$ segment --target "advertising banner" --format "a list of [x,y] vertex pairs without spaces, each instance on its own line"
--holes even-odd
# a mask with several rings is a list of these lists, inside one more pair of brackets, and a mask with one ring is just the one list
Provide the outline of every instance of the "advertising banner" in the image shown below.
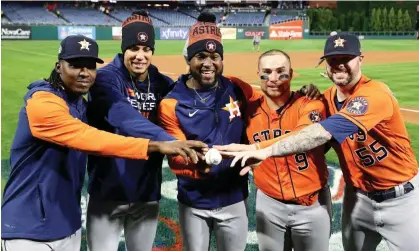
[[68,36],[73,35],[83,35],[92,39],[96,39],[96,30],[94,26],[58,26],[58,39],[61,40],[62,40]]
[[254,39],[252,38],[256,35],[261,35],[259,36],[263,39],[268,39],[269,37],[269,31],[268,27],[239,27],[241,28],[237,28],[237,39]]
[[236,30],[237,32],[236,28],[220,28],[220,30],[222,34],[222,38],[223,40],[226,39],[236,39]]
[[4,40],[27,40],[31,39],[31,28],[30,26],[18,25],[12,25],[2,24],[1,27],[1,39]]
[[189,32],[189,28],[181,27],[160,27],[160,39],[163,40],[186,40],[188,36]]
[[113,40],[121,40],[122,38],[122,27],[120,26],[118,27],[112,27],[112,36]]
[[303,21],[301,20],[293,20],[295,21],[291,21],[270,26],[269,29],[269,39],[274,40],[295,39],[302,39],[303,37]]

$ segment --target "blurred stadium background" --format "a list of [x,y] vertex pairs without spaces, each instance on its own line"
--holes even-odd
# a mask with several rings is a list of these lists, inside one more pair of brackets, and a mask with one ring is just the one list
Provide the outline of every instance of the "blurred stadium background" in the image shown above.
[[[241,77],[253,84],[257,84],[257,78],[243,69],[248,65],[255,72],[258,53],[252,51],[251,40],[256,33],[262,36],[261,51],[277,48],[290,52],[294,67],[298,75],[293,81],[293,88],[298,88],[309,82],[314,82],[324,91],[331,83],[319,75],[322,69],[314,69],[318,57],[322,52],[325,38],[333,31],[354,33],[361,38],[363,49],[367,54],[364,72],[367,76],[383,81],[393,90],[406,114],[407,126],[417,158],[419,157],[419,127],[417,118],[419,114],[419,88],[417,84],[419,65],[418,21],[419,1],[364,1],[360,2],[340,1],[263,1],[257,0],[191,1],[95,1],[1,1],[1,48],[2,60],[1,89],[2,119],[1,136],[2,192],[9,173],[9,151],[26,87],[30,82],[47,76],[55,63],[59,41],[72,34],[82,34],[98,40],[101,57],[109,60],[120,51],[121,24],[133,10],[146,9],[153,20],[156,37],[156,47],[155,64],[175,79],[185,69],[181,53],[190,26],[196,22],[196,18],[203,10],[213,12],[217,17],[217,22],[222,30],[226,55],[225,62],[228,73]],[[163,183],[160,219],[154,250],[182,250],[177,214],[176,189],[176,179],[165,162],[163,168]],[[331,150],[327,156],[329,166],[333,200],[333,232],[330,243],[330,251],[342,250],[340,227],[340,213],[343,183],[336,156]],[[254,210],[254,188],[252,184],[250,196],[248,250],[257,250]],[[87,194],[84,189],[82,200],[83,220],[85,220]],[[369,61],[369,56],[378,54],[384,57]],[[86,250],[85,234],[83,236],[82,251]],[[120,251],[125,250],[121,237]],[[387,250],[382,243],[378,250]],[[83,221],[83,234],[85,225]]]

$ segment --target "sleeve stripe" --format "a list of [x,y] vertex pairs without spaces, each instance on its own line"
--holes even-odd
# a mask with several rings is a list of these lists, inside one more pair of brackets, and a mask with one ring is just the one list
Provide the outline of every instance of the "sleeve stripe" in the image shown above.
[[342,116],[349,120],[359,127],[360,128],[366,133],[368,132],[368,130],[361,122],[350,116],[344,113],[339,112],[338,114],[337,112],[337,114]]

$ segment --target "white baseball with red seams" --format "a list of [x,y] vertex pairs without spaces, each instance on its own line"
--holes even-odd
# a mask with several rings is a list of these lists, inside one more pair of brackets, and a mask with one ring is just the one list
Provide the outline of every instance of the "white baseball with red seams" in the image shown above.
[[220,164],[222,157],[219,151],[213,148],[211,148],[205,155],[205,160],[208,165],[212,166]]

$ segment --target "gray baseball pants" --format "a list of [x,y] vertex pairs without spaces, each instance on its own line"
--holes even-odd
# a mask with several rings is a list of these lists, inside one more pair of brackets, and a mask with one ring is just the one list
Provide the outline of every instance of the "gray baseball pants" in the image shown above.
[[290,204],[286,204],[268,196],[259,189],[257,190],[256,203],[256,225],[259,248],[260,251],[291,251],[293,247],[295,251],[327,251],[329,246],[330,228],[330,223],[329,204],[331,204],[329,187],[321,190],[319,197],[325,205],[321,205],[319,201],[313,205],[309,206]]
[[62,239],[51,241],[36,241],[25,239],[14,239],[2,240],[2,247],[3,251],[80,251],[81,243],[81,228],[74,233],[74,234],[69,236]]
[[96,200],[90,197],[88,203],[86,229],[87,233],[87,240],[89,251],[117,251],[122,233],[124,229],[126,251],[151,251],[154,241],[158,222],[159,208],[159,202],[142,202],[126,204],[112,201],[104,201]]
[[344,196],[342,218],[342,236],[344,249],[347,251],[374,251],[382,239],[385,240],[390,251],[415,251],[419,250],[419,174],[410,181],[414,186],[414,190],[408,193],[395,198],[379,202],[372,200],[367,196],[357,191],[352,187],[346,185]]
[[245,249],[247,241],[248,226],[247,205],[247,200],[245,200],[229,206],[212,210],[200,209],[189,207],[179,202],[179,217],[183,242],[184,251],[209,251],[210,239],[211,232],[215,232],[216,243],[218,251],[242,251]]

